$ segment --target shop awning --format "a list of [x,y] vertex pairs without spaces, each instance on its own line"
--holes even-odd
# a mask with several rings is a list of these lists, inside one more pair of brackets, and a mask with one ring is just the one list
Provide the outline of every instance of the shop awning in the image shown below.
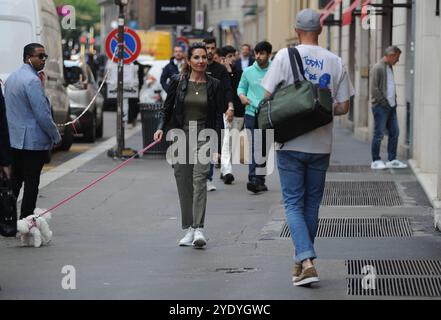
[[360,0],[355,0],[351,5],[350,7],[346,9],[343,13],[342,20],[342,25],[344,26],[352,24],[352,15],[353,11],[357,8],[360,2]]
[[220,27],[225,30],[227,30],[232,28],[236,28],[240,25],[239,24],[237,20],[223,20],[219,22],[219,27]]
[[[341,20],[341,24],[344,26],[352,24],[352,18],[353,12],[362,2],[362,18],[367,15],[367,6],[371,4],[372,0],[364,0],[363,2],[360,0],[355,0],[343,13]],[[329,2],[327,6],[324,8],[321,16],[321,20],[322,24],[330,15],[334,13],[337,8],[343,5],[343,0],[334,0]]]

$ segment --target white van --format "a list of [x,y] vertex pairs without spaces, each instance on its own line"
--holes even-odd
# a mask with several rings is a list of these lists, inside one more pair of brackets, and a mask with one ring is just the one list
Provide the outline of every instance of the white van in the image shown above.
[[[44,70],[45,76],[45,87],[46,93],[51,103],[54,121],[58,124],[62,124],[70,121],[69,102],[67,94],[63,72],[63,60],[61,38],[61,30],[59,20],[53,0],[0,0],[0,37],[1,41],[0,50],[0,56],[2,60],[0,64],[0,78],[4,83],[10,74],[20,68],[23,63],[23,50],[24,46],[30,43],[41,43],[44,47],[49,57]],[[70,149],[73,139],[73,133],[70,127],[63,127],[59,129],[63,139],[60,149],[65,150]]]

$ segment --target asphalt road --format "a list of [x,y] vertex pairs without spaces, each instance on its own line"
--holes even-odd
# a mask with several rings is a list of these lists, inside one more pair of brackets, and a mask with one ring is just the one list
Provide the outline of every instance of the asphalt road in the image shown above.
[[[172,169],[164,160],[145,157],[131,163],[88,191],[55,211],[51,226],[55,236],[50,245],[38,249],[21,247],[16,239],[0,239],[0,299],[107,299],[194,300],[195,306],[199,300],[359,300],[418,299],[441,298],[441,293],[431,294],[416,287],[416,282],[411,283],[416,294],[404,294],[409,281],[439,281],[441,271],[424,272],[418,277],[413,270],[391,270],[378,274],[378,290],[369,292],[354,293],[356,278],[361,276],[349,273],[347,265],[354,261],[363,265],[398,261],[402,263],[439,263],[441,236],[433,227],[433,211],[411,170],[376,172],[329,172],[328,182],[343,182],[392,181],[399,192],[402,204],[394,207],[330,206],[321,208],[321,217],[329,219],[356,218],[407,219],[412,232],[410,237],[355,236],[351,237],[322,237],[317,239],[318,269],[322,282],[312,288],[294,288],[291,281],[293,245],[290,239],[281,237],[284,215],[277,171],[267,179],[270,192],[257,196],[246,191],[247,167],[235,166],[236,183],[232,186],[225,186],[220,183],[217,169],[215,182],[219,191],[209,194],[206,221],[206,234],[209,238],[207,250],[202,251],[178,247],[177,242],[182,236],[178,198]],[[39,207],[46,208],[76,192],[120,163],[101,154],[94,159],[43,188],[40,193]],[[368,166],[370,145],[355,140],[349,132],[336,130],[332,165]],[[138,149],[143,141],[139,132],[127,141],[127,146]],[[391,280],[404,289],[394,294],[383,289]],[[435,285],[425,284],[423,289],[436,289]]]
[[104,128],[103,137],[96,140],[95,143],[85,143],[80,135],[74,138],[74,142],[72,146],[69,151],[65,151],[55,150],[52,154],[52,158],[50,163],[46,165],[43,169],[43,173],[44,173],[60,165],[93,148],[112,137],[116,135],[116,112],[104,112]]

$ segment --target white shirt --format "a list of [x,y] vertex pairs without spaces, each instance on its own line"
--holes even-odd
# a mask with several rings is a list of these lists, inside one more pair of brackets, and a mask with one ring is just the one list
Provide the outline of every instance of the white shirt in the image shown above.
[[242,57],[241,60],[242,66],[242,70],[245,71],[245,69],[249,67],[249,63],[250,61],[249,57],[247,58]]
[[174,60],[175,65],[178,67],[179,72],[181,72],[183,67],[185,63],[184,60],[179,61],[175,59]]
[[[297,47],[302,58],[306,78],[313,83],[330,89],[335,102],[340,103],[348,101],[355,93],[347,72],[341,58],[327,50],[319,46],[309,45],[301,45]],[[333,123],[303,135],[284,144],[282,150],[295,151],[314,154],[330,154],[332,150],[333,134]],[[273,93],[278,84],[285,80],[286,85],[293,84],[294,80],[288,54],[288,49],[282,49],[276,56],[264,79],[263,78],[262,85],[266,91]]]
[[396,87],[395,83],[394,74],[391,66],[387,66],[387,99],[391,107],[395,107],[397,106],[396,97]]

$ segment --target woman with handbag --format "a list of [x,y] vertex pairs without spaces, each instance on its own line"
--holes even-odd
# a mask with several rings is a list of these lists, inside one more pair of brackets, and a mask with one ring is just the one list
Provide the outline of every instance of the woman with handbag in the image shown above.
[[[184,238],[179,241],[179,245],[184,247],[191,246],[198,249],[205,248],[207,241],[203,232],[205,224],[205,218],[207,199],[207,178],[211,163],[202,163],[198,155],[208,141],[190,141],[191,136],[198,136],[201,131],[205,129],[215,130],[217,141],[213,158],[219,154],[219,148],[223,126],[223,112],[226,107],[224,100],[225,94],[219,81],[206,74],[208,62],[206,45],[202,43],[195,43],[189,48],[186,67],[181,74],[172,78],[167,98],[160,116],[160,123],[154,137],[154,141],[161,141],[164,137],[164,129],[167,125],[171,129],[180,129],[184,131],[186,139],[186,150],[178,150],[178,153],[184,152],[188,155],[184,161],[180,160],[174,164],[174,173],[176,180],[181,208],[182,226],[186,233]],[[196,135],[191,134],[192,130],[197,130]],[[191,145],[198,146],[192,149]],[[188,161],[193,158],[197,161]]]

